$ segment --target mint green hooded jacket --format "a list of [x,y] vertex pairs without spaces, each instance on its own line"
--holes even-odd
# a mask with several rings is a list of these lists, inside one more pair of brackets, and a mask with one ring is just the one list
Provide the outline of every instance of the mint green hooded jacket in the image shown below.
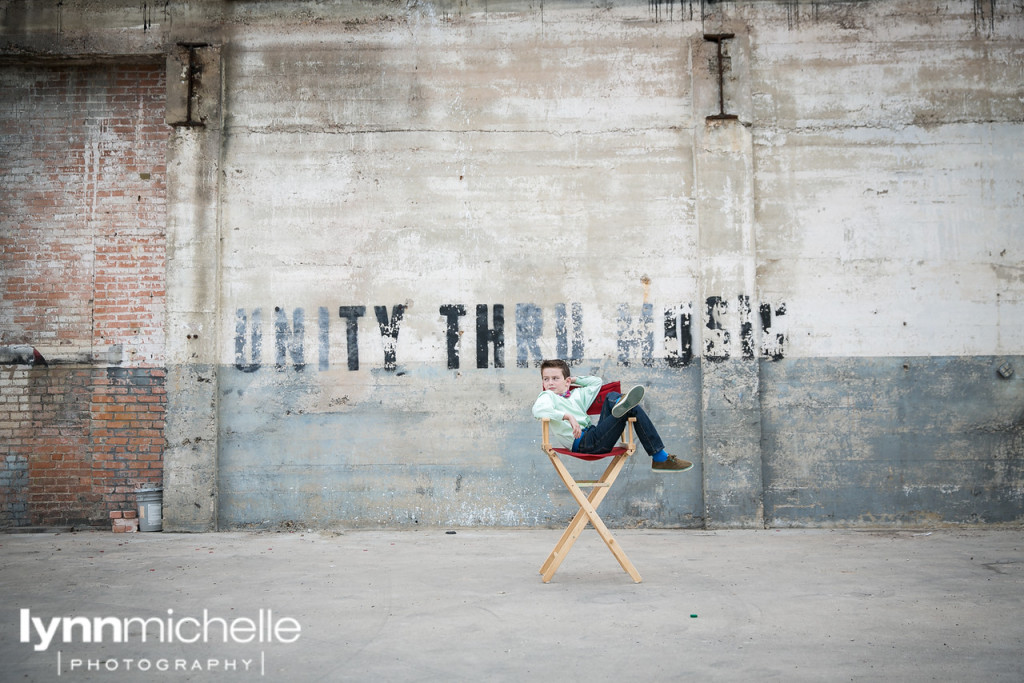
[[559,395],[552,391],[542,391],[537,398],[532,409],[533,416],[537,419],[550,418],[551,441],[556,447],[571,448],[574,441],[571,423],[562,419],[565,414],[573,415],[583,430],[592,424],[591,417],[586,411],[597,396],[603,384],[602,378],[594,376],[581,376],[575,378],[575,382],[567,398]]

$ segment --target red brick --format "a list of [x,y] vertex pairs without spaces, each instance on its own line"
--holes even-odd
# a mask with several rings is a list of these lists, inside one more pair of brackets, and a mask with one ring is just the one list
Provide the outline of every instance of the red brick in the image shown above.
[[136,519],[114,519],[111,529],[114,533],[133,533],[138,531],[139,527],[139,521]]

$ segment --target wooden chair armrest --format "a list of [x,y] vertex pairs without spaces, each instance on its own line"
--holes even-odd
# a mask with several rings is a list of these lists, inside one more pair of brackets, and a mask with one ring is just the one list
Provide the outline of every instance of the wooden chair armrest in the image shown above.
[[627,438],[627,444],[631,451],[634,449],[634,426],[637,420],[638,419],[634,417],[630,417],[627,424],[626,428]]

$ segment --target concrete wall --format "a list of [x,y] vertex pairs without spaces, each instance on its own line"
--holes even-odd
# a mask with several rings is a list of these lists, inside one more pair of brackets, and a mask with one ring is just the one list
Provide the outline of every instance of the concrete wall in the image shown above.
[[1005,362],[1019,369],[1024,327],[1021,291],[1024,248],[1021,154],[1022,28],[1020,11],[1004,3],[953,6],[954,14],[914,12],[898,4],[874,3],[861,9],[843,5],[784,15],[780,6],[758,31],[754,112],[759,277],[761,297],[786,301],[789,335],[786,360],[762,366],[766,522],[779,525],[924,523],[935,521],[999,522],[1019,519],[1021,510],[1020,460],[1024,419],[1019,374],[1005,380],[996,369]]
[[[563,515],[568,501],[538,448],[539,428],[527,412],[539,385],[538,360],[563,352],[578,359],[580,371],[660,384],[653,408],[677,449],[699,452],[699,370],[665,363],[664,310],[681,320],[694,306],[698,269],[691,131],[689,38],[682,24],[607,22],[590,10],[445,20],[425,13],[376,20],[339,33],[336,24],[305,27],[284,45],[279,23],[236,29],[224,40],[224,150],[221,158],[222,324],[219,349],[219,524],[266,524],[291,519],[358,524],[537,525]],[[701,523],[701,477],[695,476],[659,485],[637,462],[617,515],[671,526]],[[670,349],[682,356],[682,333]]]
[[539,449],[539,427],[529,416],[541,357],[567,356],[580,372],[649,386],[648,407],[671,451],[696,462],[693,472],[673,477],[651,475],[644,454],[631,463],[601,510],[613,524],[649,526],[869,525],[1018,522],[1022,518],[1024,393],[1020,376],[996,370],[1021,366],[1023,331],[1021,117],[1024,15],[1008,4],[920,3],[544,3],[169,3],[161,9],[3,2],[3,53],[88,58],[158,54],[167,64],[167,227],[165,524],[183,530],[282,525],[560,525],[573,508]]

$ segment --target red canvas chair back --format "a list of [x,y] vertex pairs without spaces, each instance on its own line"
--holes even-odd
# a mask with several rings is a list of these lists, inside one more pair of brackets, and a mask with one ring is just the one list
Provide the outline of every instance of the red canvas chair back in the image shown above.
[[612,392],[621,393],[620,381],[603,384],[595,399],[587,410],[587,413],[591,415],[600,414],[605,400],[608,394]]

